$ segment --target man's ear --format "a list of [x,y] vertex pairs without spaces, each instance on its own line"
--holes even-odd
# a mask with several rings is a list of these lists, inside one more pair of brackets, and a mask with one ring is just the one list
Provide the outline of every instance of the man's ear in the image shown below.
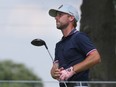
[[70,16],[69,19],[71,21],[73,21],[75,19],[74,16]]

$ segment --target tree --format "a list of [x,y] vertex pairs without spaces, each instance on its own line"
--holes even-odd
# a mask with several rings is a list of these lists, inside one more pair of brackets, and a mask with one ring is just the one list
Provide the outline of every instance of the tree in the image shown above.
[[[82,15],[80,30],[87,33],[91,38],[95,44],[100,53],[102,60],[101,64],[98,65],[91,70],[91,72],[90,76],[91,80],[108,80],[106,81],[112,80],[116,80],[116,70],[114,66],[116,66],[116,34],[115,17],[115,12],[114,7],[113,0],[83,0],[83,3],[81,7]],[[110,86],[105,84],[101,86],[93,86],[96,87],[114,87],[116,86],[110,85]]]
[[[31,71],[33,70],[30,70],[25,66],[22,64],[17,64],[9,60],[4,60],[6,61],[1,61],[0,64],[0,80],[32,80],[41,81],[41,78],[39,78]],[[25,84],[17,83],[13,83],[9,85],[13,85],[11,86],[13,87],[43,87],[43,84],[42,83],[38,83],[34,86],[34,84]],[[7,83],[1,84],[0,82],[0,87],[10,87],[8,86],[9,84],[10,83]]]

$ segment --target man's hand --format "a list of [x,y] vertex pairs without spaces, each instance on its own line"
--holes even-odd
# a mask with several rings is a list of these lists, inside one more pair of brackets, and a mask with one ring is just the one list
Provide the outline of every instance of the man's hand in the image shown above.
[[64,70],[61,71],[61,76],[60,74],[59,80],[64,81],[62,80],[67,80],[75,74],[74,70],[73,72],[73,67],[69,67],[71,68],[68,68]]
[[53,66],[51,70],[51,75],[54,79],[59,80],[60,74],[61,76],[61,69],[62,71],[61,67],[59,70],[59,65],[58,60],[57,60],[53,62]]

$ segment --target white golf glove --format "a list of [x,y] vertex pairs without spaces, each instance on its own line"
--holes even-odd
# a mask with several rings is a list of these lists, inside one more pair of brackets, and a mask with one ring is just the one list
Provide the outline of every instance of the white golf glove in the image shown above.
[[75,74],[74,69],[73,71],[73,67],[69,67],[71,68],[68,68],[64,70],[61,71],[60,81],[61,80],[62,81],[67,80]]

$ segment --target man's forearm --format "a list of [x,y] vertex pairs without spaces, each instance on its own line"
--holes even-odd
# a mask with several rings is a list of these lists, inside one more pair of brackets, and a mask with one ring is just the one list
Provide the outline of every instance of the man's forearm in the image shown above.
[[73,66],[74,70],[74,72],[78,73],[82,71],[86,70],[92,67],[101,61],[100,56],[97,50],[94,51],[89,55],[85,58],[85,60],[80,63]]

